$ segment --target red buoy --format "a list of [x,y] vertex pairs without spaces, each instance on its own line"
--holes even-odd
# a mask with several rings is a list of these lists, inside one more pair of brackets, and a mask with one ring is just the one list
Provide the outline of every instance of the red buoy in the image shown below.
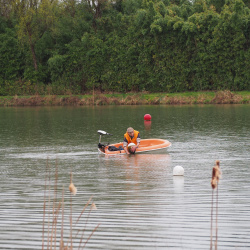
[[144,120],[147,121],[151,121],[151,115],[149,114],[145,114],[144,116]]

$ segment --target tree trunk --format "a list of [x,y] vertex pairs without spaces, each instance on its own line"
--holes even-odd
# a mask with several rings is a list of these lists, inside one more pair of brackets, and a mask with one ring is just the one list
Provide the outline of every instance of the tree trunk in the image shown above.
[[34,67],[36,72],[37,70],[38,67],[37,66],[37,61],[35,52],[34,43],[33,45],[30,31],[28,31],[29,39],[29,43],[32,55]]

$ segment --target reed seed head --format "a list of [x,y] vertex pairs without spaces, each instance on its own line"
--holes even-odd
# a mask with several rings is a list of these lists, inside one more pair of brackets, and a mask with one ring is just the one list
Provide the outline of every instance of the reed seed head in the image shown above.
[[211,185],[214,190],[217,186],[219,182],[219,180],[221,177],[220,165],[220,161],[218,160],[217,159],[215,163],[217,164],[213,167],[212,174]]
[[94,202],[91,204],[91,210],[97,210],[97,208]]
[[72,182],[69,186],[69,191],[74,195],[76,195],[77,191],[77,189]]
[[217,182],[216,178],[212,178],[211,181],[211,185],[214,190],[217,186]]

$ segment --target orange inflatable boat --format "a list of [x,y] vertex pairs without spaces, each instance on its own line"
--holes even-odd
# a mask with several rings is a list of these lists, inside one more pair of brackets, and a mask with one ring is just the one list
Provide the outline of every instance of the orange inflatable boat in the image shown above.
[[[141,153],[156,150],[163,149],[171,146],[171,144],[168,140],[158,139],[141,139],[139,148],[137,148],[136,153]],[[101,130],[96,131],[100,134],[100,137],[98,147],[99,152],[109,155],[124,154],[126,154],[125,150],[123,148],[123,144],[122,142],[114,144],[107,145],[101,144],[101,136],[104,135],[113,135]]]

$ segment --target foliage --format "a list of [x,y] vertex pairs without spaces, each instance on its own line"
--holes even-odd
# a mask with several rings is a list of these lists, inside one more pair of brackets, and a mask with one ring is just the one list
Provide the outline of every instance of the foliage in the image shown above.
[[133,91],[170,92],[220,90],[229,90],[233,91],[250,90],[250,13],[248,1],[238,0],[197,0],[193,1],[185,0],[114,0],[81,1],[71,0],[64,1],[50,0],[11,0],[0,3],[0,95],[7,95],[39,93],[46,93],[61,94],[65,91],[77,94],[95,90],[123,92]]

